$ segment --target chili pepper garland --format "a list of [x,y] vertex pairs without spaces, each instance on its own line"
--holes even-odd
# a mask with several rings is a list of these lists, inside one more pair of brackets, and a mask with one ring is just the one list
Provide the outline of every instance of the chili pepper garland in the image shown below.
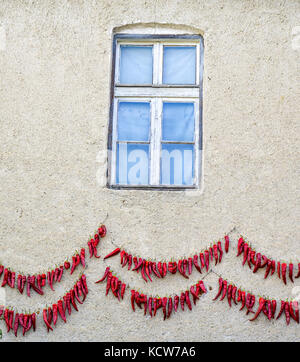
[[[65,270],[71,269],[69,274],[72,274],[80,264],[84,269],[86,266],[86,260],[85,248],[81,248],[80,252],[72,256],[72,265],[67,261],[58,267],[49,271],[35,275],[23,275],[23,273],[16,273],[0,264],[0,281],[3,274],[3,277],[1,287],[9,286],[11,288],[17,288],[20,293],[23,294],[25,289],[27,297],[30,297],[32,291],[33,291],[40,295],[44,295],[43,289],[47,283],[53,292],[54,290],[54,284],[61,281]],[[92,245],[92,252],[90,252],[90,259],[94,256],[97,258],[101,257],[97,253],[97,246],[99,243],[101,238],[105,237],[107,230],[105,225],[101,225],[98,229],[94,236],[94,238],[88,241],[88,246]]]
[[[120,254],[120,263],[123,268],[128,265],[128,270],[136,271],[137,273],[141,272],[141,275],[145,282],[152,281],[152,277],[161,278],[166,277],[167,273],[174,274],[178,272],[185,278],[188,279],[194,267],[200,274],[204,268],[208,271],[210,264],[214,262],[214,266],[222,261],[223,253],[222,242],[219,241],[203,252],[197,253],[192,257],[181,259],[178,262],[174,261],[164,262],[162,261],[156,262],[139,257],[131,256],[133,255],[118,247],[103,258],[107,259],[116,255]],[[229,250],[229,237],[227,234],[224,239],[225,243],[225,248],[226,254]]]
[[287,284],[287,276],[293,284],[294,282],[294,278],[300,278],[300,264],[298,262],[296,276],[295,273],[296,268],[292,262],[288,264],[283,262],[277,261],[262,254],[252,249],[249,244],[245,241],[243,237],[241,236],[238,241],[237,248],[237,256],[243,255],[243,260],[242,264],[245,266],[246,262],[251,271],[253,266],[253,273],[255,273],[260,269],[266,268],[265,269],[264,279],[268,278],[269,275],[277,274],[278,278],[282,280],[284,284]]
[[[176,295],[173,297],[162,297],[164,298],[148,296],[133,289],[131,289],[131,307],[134,312],[136,304],[140,309],[144,308],[144,315],[149,314],[151,318],[156,315],[158,309],[162,307],[163,313],[163,320],[170,318],[171,314],[178,311],[179,301],[183,311],[186,304],[189,310],[192,310],[191,298],[196,305],[196,302],[202,294],[207,293],[207,290],[202,280],[195,285],[192,285],[189,290],[182,292],[180,296]],[[110,289],[113,294],[119,301],[124,298],[125,291],[128,286],[111,273],[110,267],[107,267],[102,278],[95,282],[97,284],[106,281],[106,291],[105,295],[108,296]]]
[[[273,319],[275,319],[276,311],[278,303],[275,299],[271,299],[259,297],[258,303],[258,307],[256,311],[253,310],[257,298],[252,293],[248,293],[238,288],[234,285],[230,284],[220,276],[219,281],[219,286],[217,294],[213,300],[217,300],[221,296],[220,300],[224,300],[227,295],[228,306],[232,307],[232,302],[236,305],[241,304],[240,312],[246,306],[246,314],[252,313],[255,315],[248,320],[255,321],[262,312],[270,322]],[[280,310],[275,320],[279,319],[283,312],[285,313],[286,321],[288,326],[291,318],[299,324],[299,306],[297,301],[285,301],[281,300],[281,305]]]

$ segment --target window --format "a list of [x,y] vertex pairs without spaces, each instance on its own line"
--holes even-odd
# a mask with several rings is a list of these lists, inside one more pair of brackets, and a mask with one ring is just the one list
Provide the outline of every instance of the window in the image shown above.
[[199,186],[202,151],[202,82],[203,46],[202,37],[197,35],[144,35],[118,34],[114,36],[113,54],[112,98],[108,144],[110,152],[109,159],[108,182],[109,187],[118,188],[151,188],[174,189],[196,188]]

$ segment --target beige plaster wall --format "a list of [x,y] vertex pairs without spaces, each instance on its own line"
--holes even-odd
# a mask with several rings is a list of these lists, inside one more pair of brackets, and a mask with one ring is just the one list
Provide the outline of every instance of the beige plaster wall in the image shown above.
[[[59,264],[87,241],[89,236],[107,215],[108,235],[101,245],[101,255],[105,255],[116,245],[121,245],[133,253],[155,259],[179,258],[199,251],[234,228],[232,237],[235,241],[240,233],[245,235],[255,248],[278,260],[298,263],[300,254],[299,235],[299,51],[292,32],[300,23],[300,2],[296,0],[278,1],[126,0],[23,1],[0,0],[0,27],[2,31],[0,56],[0,262],[24,273],[37,273]],[[113,191],[98,185],[96,176],[105,171],[106,165],[101,161],[106,153],[109,107],[112,33],[113,28],[136,23],[173,24],[174,30],[183,24],[189,29],[203,34],[205,47],[204,56],[204,189],[202,193],[139,191]],[[178,313],[165,323],[159,318],[144,318],[141,311],[134,313],[130,311],[129,296],[120,304],[112,296],[104,297],[105,287],[93,284],[109,263],[124,282],[149,294],[179,293],[199,278],[195,271],[189,281],[174,275],[147,286],[136,274],[120,268],[117,258],[106,263],[102,259],[90,261],[86,272],[91,292],[79,313],[73,314],[65,325],[59,321],[54,333],[47,334],[40,318],[37,333],[30,333],[25,340],[69,341],[241,341],[246,340],[299,341],[299,329],[295,322],[286,328],[284,319],[270,322],[263,318],[253,323],[247,322],[248,316],[225,303],[213,302],[219,278],[211,272],[204,280],[212,289],[191,312]],[[258,295],[262,294],[279,299],[295,297],[291,283],[286,286],[275,277],[263,281],[263,271],[253,275],[235,256],[234,249],[220,266],[213,268],[215,272]],[[54,302],[72,286],[79,272],[65,278],[54,293],[47,287],[45,297],[34,296],[30,299],[6,288],[6,303],[19,309],[32,310]],[[16,340],[14,336],[5,334],[5,323],[0,321],[4,341]]]

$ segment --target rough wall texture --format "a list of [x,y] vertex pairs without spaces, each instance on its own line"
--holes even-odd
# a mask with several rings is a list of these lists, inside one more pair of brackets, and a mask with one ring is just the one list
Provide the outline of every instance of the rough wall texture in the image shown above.
[[[134,0],[20,1],[0,0],[0,26],[5,29],[6,43],[0,50],[0,158],[0,262],[24,273],[40,272],[60,263],[82,245],[108,213],[107,225],[109,233],[101,247],[101,255],[111,250],[114,244],[122,245],[133,253],[155,259],[180,258],[202,249],[234,228],[232,237],[235,241],[240,233],[246,236],[255,248],[278,260],[299,262],[299,174],[296,166],[299,159],[299,50],[292,48],[292,29],[300,24],[300,1],[266,1]],[[204,190],[201,194],[180,192],[113,191],[99,186],[96,179],[97,170],[103,171],[107,166],[97,161],[97,153],[106,152],[109,106],[112,30],[116,27],[136,23],[182,24],[200,31],[204,37]],[[299,329],[295,322],[286,328],[284,320],[268,322],[264,319],[250,324],[248,317],[227,305],[211,301],[216,291],[218,277],[211,272],[205,279],[212,289],[191,312],[180,313],[164,323],[160,318],[143,318],[142,311],[132,314],[128,298],[119,304],[113,297],[104,297],[104,287],[92,284],[102,274],[107,264],[101,259],[90,262],[86,271],[90,287],[89,297],[78,313],[72,315],[67,324],[59,323],[54,333],[47,334],[41,320],[37,332],[28,334],[26,340],[66,341],[71,340],[92,341],[260,341],[299,340]],[[254,275],[242,266],[232,250],[215,272],[258,295],[266,295],[279,299],[294,296],[291,284],[285,286],[276,277],[263,281],[263,271]],[[183,290],[198,278],[195,272],[190,282],[176,276],[146,286],[135,273],[121,270],[117,259],[110,262],[115,272],[127,283],[148,293],[162,295]],[[12,290],[6,290],[6,303],[20,309],[33,310],[54,302],[72,286],[77,274],[64,279],[54,293],[47,288],[45,297],[36,296],[30,299]],[[4,341],[15,340],[14,335],[5,335],[5,324],[0,321]]]

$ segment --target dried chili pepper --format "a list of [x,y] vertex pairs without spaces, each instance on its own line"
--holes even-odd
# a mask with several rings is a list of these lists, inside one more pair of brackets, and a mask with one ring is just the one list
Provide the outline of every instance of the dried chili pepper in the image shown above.
[[152,283],[152,280],[150,276],[149,269],[149,262],[147,261],[145,261],[145,271],[147,276]]
[[153,299],[154,298],[150,297],[148,299],[148,311],[151,318],[152,318],[152,312],[153,304],[152,306]]
[[193,301],[194,305],[196,304],[196,300],[199,299],[197,292],[196,293],[195,288],[196,287],[192,286],[190,288],[190,293],[191,293],[193,297]]
[[107,233],[107,230],[105,225],[101,225],[99,229],[98,227],[98,232],[101,238],[105,237]]
[[271,260],[268,260],[267,265],[266,271],[264,277],[265,280],[268,276],[271,269],[271,264],[272,266]]
[[232,287],[231,297],[233,301],[237,306],[236,296],[237,288],[236,286],[232,286]]
[[238,249],[237,256],[238,256],[244,251],[243,247],[245,242],[244,241],[244,240],[241,236],[238,241],[237,251]]
[[169,297],[168,302],[168,306],[167,319],[170,318],[173,308],[173,301],[171,297]]
[[110,288],[111,288],[112,273],[110,271],[107,276],[107,281],[106,290],[106,294],[105,294],[107,297]]
[[80,253],[80,261],[84,269],[86,267],[85,258],[85,248],[81,248]]
[[199,287],[200,291],[204,293],[207,293],[207,291],[205,287],[204,283],[201,279],[197,284],[196,286]]
[[204,253],[205,259],[205,263],[206,269],[208,272],[209,266],[209,254],[208,250],[205,250]]
[[290,321],[290,311],[289,302],[285,302],[285,306],[284,313],[285,311],[286,321],[287,325],[289,325]]
[[110,272],[110,267],[107,267],[105,270],[103,277],[99,280],[94,283],[99,283],[104,281],[107,277],[109,272]]
[[298,272],[296,276],[295,277],[295,278],[299,278],[300,276],[300,263],[298,263]]
[[58,316],[58,307],[56,303],[52,305],[53,317],[53,325],[55,326],[57,322]]
[[217,247],[219,254],[219,263],[221,263],[223,254],[222,245],[221,241],[218,241],[217,246]]
[[33,330],[36,331],[36,313],[32,313],[31,318],[32,322]]
[[230,244],[229,236],[227,235],[224,237],[225,241],[225,250],[227,254],[229,250],[229,242]]
[[286,282],[286,273],[287,265],[286,263],[282,263],[281,266],[282,277],[284,284],[288,284]]
[[242,305],[240,309],[240,311],[243,310],[246,304],[246,295],[245,291],[241,291],[241,299]]
[[188,274],[190,275],[192,273],[193,259],[192,258],[188,258]]
[[123,259],[122,268],[125,267],[128,261],[128,253],[126,252],[124,252]]
[[144,282],[148,282],[146,277],[145,274],[145,269],[144,271],[146,262],[147,261],[143,260],[143,263],[141,267],[141,272],[142,278],[146,281]]
[[246,265],[245,264],[247,260],[248,255],[249,247],[247,243],[244,243],[243,249],[244,253],[243,256],[244,254],[243,258],[243,262],[242,265]]
[[123,299],[124,298],[124,294],[126,289],[126,285],[127,284],[123,283],[121,285],[121,299]]
[[177,263],[175,262],[169,262],[168,265],[168,270],[171,274],[175,274],[177,271]]
[[227,281],[225,280],[223,280],[223,290],[222,295],[220,300],[222,301],[225,297],[227,292]]
[[91,242],[92,247],[93,249],[93,253],[95,257],[96,258],[100,258],[100,255],[97,254],[97,247],[98,243],[97,241],[92,239]]
[[217,294],[213,300],[217,300],[218,298],[221,294],[223,287],[223,280],[220,276],[219,281],[219,289]]
[[53,330],[49,322],[48,321],[47,310],[46,307],[43,311],[43,319],[45,324],[46,324],[48,332],[49,332],[50,328],[53,332]]
[[179,260],[178,263],[178,270],[180,273],[182,275],[186,278],[188,279],[189,277],[184,273],[183,266],[183,260]]
[[281,263],[279,262],[277,262],[277,273],[280,280],[281,278]]
[[299,308],[298,301],[291,301],[289,304],[289,308],[291,317],[299,324]]
[[175,295],[174,298],[174,311],[177,312],[180,299],[178,295]]
[[70,298],[71,296],[70,300],[72,305],[77,312],[78,310],[75,300],[75,293],[74,289],[71,289],[70,292]]
[[227,292],[227,297],[228,303],[230,307],[232,306],[231,302],[232,294],[232,287],[231,283],[228,287]]
[[180,296],[180,302],[181,308],[184,312],[184,308],[185,296],[185,292],[182,292]]
[[134,271],[136,270],[137,272],[138,270],[143,264],[143,259],[141,258],[139,258],[138,264],[131,270]]
[[2,283],[1,287],[4,287],[8,282],[8,276],[9,272],[7,268],[4,269],[4,274]]
[[253,273],[256,273],[257,271],[261,266],[261,255],[262,254],[258,253],[256,255],[256,260],[254,268]]
[[291,262],[289,265],[289,276],[290,280],[294,283],[293,276],[293,265]]
[[120,253],[121,249],[119,248],[117,248],[111,252],[104,257],[104,260],[111,257],[116,255]]
[[271,302],[272,310],[272,318],[274,319],[276,311],[277,306],[277,302],[276,300],[272,300]]
[[196,253],[193,258],[193,263],[195,267],[198,271],[200,273],[202,273],[201,269],[198,263],[198,256]]
[[199,256],[200,256],[201,268],[203,269],[205,265],[205,258],[203,253],[200,253]]
[[278,315],[276,319],[277,321],[279,319],[283,312],[285,308],[285,301],[281,301],[281,307]]
[[66,323],[66,319],[64,310],[63,305],[62,299],[61,301],[60,299],[57,303],[58,309],[58,311],[63,321]]
[[132,260],[133,262],[132,257],[132,256],[133,255],[129,254],[128,259],[128,270],[130,270],[132,265]]
[[263,309],[265,305],[265,299],[261,297],[259,299],[259,306],[253,318],[249,320],[252,321],[256,320],[258,316],[261,312]]
[[134,306],[135,298],[135,290],[131,290],[131,306],[133,311],[135,311],[135,304]]
[[190,291],[186,290],[185,295],[185,300],[187,304],[189,309],[192,310],[192,306],[189,296],[189,292]]
[[209,251],[210,259],[211,263],[213,261],[214,255],[213,257],[214,252],[212,247],[210,247],[208,251]]
[[162,299],[162,304],[164,319],[165,320],[167,316],[167,312],[166,308],[167,308],[168,299],[169,298],[165,297],[163,298]]

